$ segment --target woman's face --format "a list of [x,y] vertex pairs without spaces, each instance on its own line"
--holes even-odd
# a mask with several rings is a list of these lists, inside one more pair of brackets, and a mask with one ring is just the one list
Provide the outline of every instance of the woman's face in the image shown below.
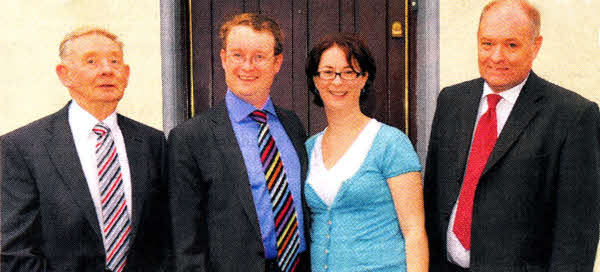
[[[322,100],[324,105],[327,110],[342,109],[347,109],[353,107],[359,108],[359,99],[361,90],[364,86],[368,77],[368,73],[361,75],[355,74],[362,72],[357,62],[353,59],[352,67],[347,61],[347,58],[344,52],[338,46],[334,45],[322,53],[317,71],[322,76],[314,76],[313,80]],[[322,77],[333,76],[333,79],[323,79]]]

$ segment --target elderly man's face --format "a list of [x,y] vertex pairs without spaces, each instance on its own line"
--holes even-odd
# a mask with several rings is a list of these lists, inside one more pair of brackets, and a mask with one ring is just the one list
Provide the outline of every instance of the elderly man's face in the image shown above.
[[529,19],[523,11],[513,6],[500,6],[494,7],[485,14],[480,23],[478,34],[478,61],[480,74],[486,81],[494,92],[499,92],[507,90],[517,85],[525,79],[531,69],[532,63],[536,56],[542,42],[541,36],[533,38],[533,28]]
[[65,68],[66,73],[59,74],[64,85],[69,88],[72,97],[79,103],[83,105],[99,105],[103,103],[116,103],[122,98],[125,88],[127,87],[129,74],[129,66],[123,63],[123,54],[118,44],[114,41],[102,35],[96,34],[89,34],[77,38],[69,42],[62,66]]
[[274,56],[274,50],[275,40],[272,34],[268,31],[257,32],[248,26],[241,25],[232,27],[226,38],[226,48],[221,50],[220,55],[225,74],[227,85],[236,96],[253,105],[257,108],[262,108],[268,97],[275,76],[280,69],[282,61],[282,54]]

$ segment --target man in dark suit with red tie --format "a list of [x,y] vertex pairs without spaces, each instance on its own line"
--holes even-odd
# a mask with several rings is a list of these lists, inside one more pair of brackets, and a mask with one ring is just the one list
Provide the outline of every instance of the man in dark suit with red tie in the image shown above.
[[598,241],[600,161],[600,116],[597,105],[572,92],[538,77],[530,68],[542,44],[539,11],[525,0],[497,0],[489,3],[482,11],[477,35],[480,78],[444,88],[439,95],[429,145],[424,186],[427,231],[430,244],[431,271],[592,271]]
[[101,28],[81,28],[66,35],[59,47],[60,64],[56,66],[56,72],[73,99],[61,110],[0,137],[1,272],[31,271],[35,272],[58,271],[116,272],[125,271],[162,271],[170,236],[163,232],[167,225],[166,192],[161,173],[164,139],[162,132],[115,113],[128,82],[129,68],[123,57],[123,45],[115,34]]

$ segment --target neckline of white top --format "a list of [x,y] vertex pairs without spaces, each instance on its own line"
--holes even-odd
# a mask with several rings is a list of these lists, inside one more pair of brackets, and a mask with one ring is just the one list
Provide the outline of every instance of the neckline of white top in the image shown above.
[[334,200],[344,181],[348,180],[358,172],[366,157],[382,124],[375,119],[371,119],[367,125],[362,129],[358,136],[338,161],[328,170],[323,163],[321,144],[324,131],[319,134],[315,140],[311,156],[310,171],[307,181],[323,202],[329,206],[333,204]]

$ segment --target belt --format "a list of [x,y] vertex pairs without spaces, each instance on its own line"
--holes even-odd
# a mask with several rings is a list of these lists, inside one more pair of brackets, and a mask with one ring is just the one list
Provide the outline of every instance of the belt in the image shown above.
[[265,272],[281,272],[281,271],[277,263],[277,262],[276,258],[272,258],[270,259],[266,259],[265,262]]
[[[265,262],[265,272],[282,272],[279,267],[276,258],[272,258],[270,259],[266,259]],[[309,256],[307,256],[306,252],[302,252],[298,254],[297,258],[299,258],[299,263],[297,267],[301,269],[296,269],[296,271],[302,271],[302,267],[305,260],[305,258],[309,258]]]

